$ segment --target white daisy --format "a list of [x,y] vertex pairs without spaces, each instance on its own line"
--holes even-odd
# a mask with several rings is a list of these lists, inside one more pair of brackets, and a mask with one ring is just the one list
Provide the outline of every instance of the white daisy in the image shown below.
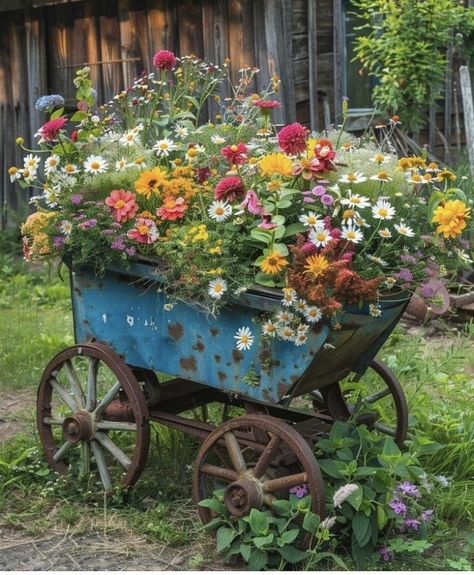
[[399,225],[394,223],[394,227],[399,234],[408,237],[414,237],[415,235],[414,231],[402,221]]
[[408,183],[419,184],[425,184],[429,183],[429,181],[423,178],[423,176],[418,173],[412,173],[407,179]]
[[318,229],[312,229],[309,234],[309,240],[317,247],[325,247],[329,242],[332,238],[328,231],[322,227]]
[[122,159],[117,160],[115,164],[115,168],[117,171],[121,171],[125,170],[128,166],[127,162],[125,158],[120,158]]
[[358,194],[352,194],[346,199],[341,199],[341,205],[348,205],[352,208],[361,208],[370,207],[370,203],[369,199],[365,197]]
[[295,332],[293,328],[292,328],[288,325],[284,325],[279,327],[278,326],[277,332],[278,336],[283,340],[285,341],[289,341],[293,340],[295,336]]
[[306,324],[301,323],[297,326],[296,330],[298,334],[300,334],[307,335],[309,331],[310,327],[310,326]]
[[380,153],[377,153],[374,157],[369,159],[369,161],[377,163],[380,165],[390,160],[391,158],[390,156],[386,156]]
[[48,176],[52,173],[57,171],[59,165],[60,159],[58,155],[56,154],[52,154],[45,160],[44,164],[44,168],[46,176]]
[[38,156],[33,156],[33,154],[28,154],[24,159],[24,168],[29,171],[30,174],[35,173],[37,170],[39,166],[40,161],[40,157]]
[[307,303],[305,300],[301,299],[298,300],[298,301],[294,303],[294,306],[299,312],[304,314],[307,308]]
[[129,130],[122,135],[119,139],[119,143],[126,146],[130,146],[134,145],[138,143],[138,131],[133,130]]
[[72,230],[73,226],[72,222],[71,222],[67,220],[63,220],[60,225],[59,228],[59,229],[64,235],[69,236]]
[[84,168],[85,172],[93,173],[95,174],[100,173],[104,173],[107,169],[107,161],[103,157],[95,155],[91,155],[84,161]]
[[284,295],[281,301],[282,304],[287,307],[292,306],[292,305],[297,299],[297,295],[294,289],[292,288],[283,288],[283,291],[282,289]]
[[11,183],[15,182],[18,179],[20,179],[22,175],[21,172],[17,167],[13,166],[8,169],[8,175],[9,173]]
[[338,182],[349,184],[356,184],[365,182],[368,179],[360,172],[351,172],[341,176],[341,177]]
[[294,315],[294,314],[285,310],[278,312],[276,318],[278,323],[281,324],[285,324],[289,322],[293,319]]
[[276,328],[274,324],[273,324],[271,320],[269,320],[264,323],[262,327],[262,331],[263,335],[274,338],[276,334]]
[[62,169],[62,170],[65,174],[70,175],[74,174],[78,172],[78,169],[76,165],[74,164],[66,164]]
[[392,238],[392,234],[390,230],[387,228],[386,228],[379,230],[378,233],[379,236],[385,239],[389,239]]
[[379,199],[377,203],[372,208],[372,214],[375,219],[385,220],[392,219],[395,214],[395,210],[387,200]]
[[237,349],[240,351],[245,350],[249,350],[254,342],[254,337],[251,331],[248,327],[243,327],[238,329],[235,336]]
[[139,123],[138,125],[133,128],[132,129],[131,131],[135,133],[137,133],[141,132],[144,128],[144,124],[143,123]]
[[167,138],[158,141],[153,148],[159,157],[168,157],[169,153],[177,149],[177,147],[173,141]]
[[308,338],[306,334],[299,332],[298,332],[295,337],[294,340],[294,344],[295,346],[299,346],[304,345],[307,341]]
[[308,306],[304,314],[305,319],[310,323],[315,323],[319,321],[321,319],[322,315],[321,310],[316,306]]
[[377,174],[370,177],[371,180],[376,181],[384,182],[388,182],[392,181],[392,179],[386,171],[382,170],[377,173]]
[[20,171],[20,172],[24,179],[26,183],[30,184],[33,183],[36,178],[36,174],[37,174],[36,170],[30,170],[26,168],[21,170]]
[[216,145],[222,144],[226,142],[225,138],[217,134],[216,134],[211,137],[212,144],[218,144]]
[[381,266],[385,266],[389,264],[388,263],[380,257],[371,255],[367,255],[367,258],[371,261]]
[[212,298],[217,300],[221,299],[222,295],[227,291],[227,283],[222,277],[217,277],[209,283],[208,293]]
[[341,236],[342,238],[355,244],[359,243],[363,240],[363,236],[362,232],[358,228],[351,226],[346,226],[348,227],[343,226]]
[[217,222],[221,222],[225,221],[228,217],[232,215],[232,206],[221,200],[214,200],[208,209],[208,215]]
[[319,215],[312,211],[310,211],[306,214],[304,214],[299,217],[299,221],[305,225],[309,227],[318,227],[323,225],[323,222],[321,220]]
[[188,128],[184,126],[178,125],[175,128],[175,132],[178,137],[182,139],[183,139],[188,136],[189,132]]

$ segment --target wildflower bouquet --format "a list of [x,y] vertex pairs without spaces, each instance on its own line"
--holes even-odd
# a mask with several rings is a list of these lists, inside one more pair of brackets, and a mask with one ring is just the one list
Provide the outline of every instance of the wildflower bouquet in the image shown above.
[[[31,200],[37,209],[22,226],[26,258],[41,259],[70,254],[76,264],[92,266],[100,275],[111,262],[125,262],[140,255],[158,257],[164,262],[163,281],[169,297],[199,305],[212,313],[254,284],[281,290],[283,308],[278,318],[269,318],[263,326],[264,336],[289,340],[298,345],[305,343],[309,327],[327,317],[336,318],[344,303],[371,301],[371,314],[379,315],[378,298],[384,290],[421,288],[425,297],[437,297],[430,280],[470,264],[470,244],[463,238],[470,216],[469,202],[452,172],[418,157],[398,159],[390,148],[390,122],[382,146],[339,131],[313,134],[298,122],[277,129],[271,121],[272,110],[281,106],[274,98],[279,86],[276,76],[261,94],[250,93],[256,69],[243,68],[229,98],[220,97],[223,83],[229,81],[228,62],[221,68],[192,57],[179,58],[164,49],[153,56],[156,72],[143,75],[106,105],[97,107],[87,68],[78,71],[75,80],[78,104],[71,117],[66,116],[59,96],[44,96],[37,104],[50,115],[37,134],[39,150],[29,150],[20,144],[27,153],[23,168],[11,167],[10,178],[39,192]],[[236,336],[239,349],[248,349],[254,340],[249,327]],[[213,115],[213,122],[202,123],[204,111]]]

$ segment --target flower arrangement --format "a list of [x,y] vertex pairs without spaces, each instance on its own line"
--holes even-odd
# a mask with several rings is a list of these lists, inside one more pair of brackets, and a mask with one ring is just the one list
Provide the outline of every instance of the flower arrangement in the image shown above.
[[[184,300],[213,313],[254,284],[282,290],[282,310],[275,316],[264,319],[262,335],[304,345],[310,328],[327,317],[335,320],[344,303],[371,301],[371,315],[379,315],[378,300],[382,291],[393,289],[413,290],[434,278],[471,264],[470,245],[463,237],[471,217],[469,202],[454,173],[420,157],[397,158],[390,148],[390,121],[382,145],[335,130],[316,135],[297,122],[278,128],[271,122],[272,111],[281,105],[274,98],[280,83],[276,76],[261,94],[250,93],[257,69],[241,69],[237,86],[229,81],[229,62],[218,68],[189,55],[178,59],[172,52],[161,50],[152,59],[157,72],[143,75],[104,106],[97,106],[87,67],[76,72],[77,110],[67,118],[59,95],[40,98],[37,108],[50,115],[37,134],[39,150],[28,150],[20,137],[18,142],[27,153],[23,167],[8,170],[12,181],[39,191],[31,200],[37,209],[22,226],[26,259],[44,259],[70,254],[76,264],[92,266],[101,274],[110,262],[126,262],[139,254],[161,258],[164,263],[164,286],[171,299]],[[250,326],[243,326],[235,336],[239,350],[249,349],[255,340]],[[232,87],[229,99],[220,96],[224,81]],[[201,122],[204,110],[213,114],[212,121]]]

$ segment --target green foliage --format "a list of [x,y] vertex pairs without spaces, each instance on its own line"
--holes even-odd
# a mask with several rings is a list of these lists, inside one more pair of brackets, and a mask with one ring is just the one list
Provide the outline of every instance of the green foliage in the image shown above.
[[415,2],[411,0],[403,0],[396,2],[381,0],[352,0],[358,16],[365,21],[355,42],[355,53],[365,71],[379,80],[373,91],[374,103],[389,114],[398,114],[407,129],[415,131],[426,124],[426,114],[428,103],[435,103],[442,95],[446,66],[446,50],[450,42],[465,43],[468,57],[472,49],[472,37],[474,30],[474,11],[453,0],[423,0]]

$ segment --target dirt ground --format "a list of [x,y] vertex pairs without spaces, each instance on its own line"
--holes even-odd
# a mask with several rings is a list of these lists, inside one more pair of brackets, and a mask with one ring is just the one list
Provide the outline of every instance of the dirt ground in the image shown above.
[[33,433],[35,423],[34,420],[34,414],[36,398],[36,391],[31,389],[17,390],[12,389],[6,390],[0,389],[0,404],[1,408],[0,423],[0,444],[5,442],[18,433]]

